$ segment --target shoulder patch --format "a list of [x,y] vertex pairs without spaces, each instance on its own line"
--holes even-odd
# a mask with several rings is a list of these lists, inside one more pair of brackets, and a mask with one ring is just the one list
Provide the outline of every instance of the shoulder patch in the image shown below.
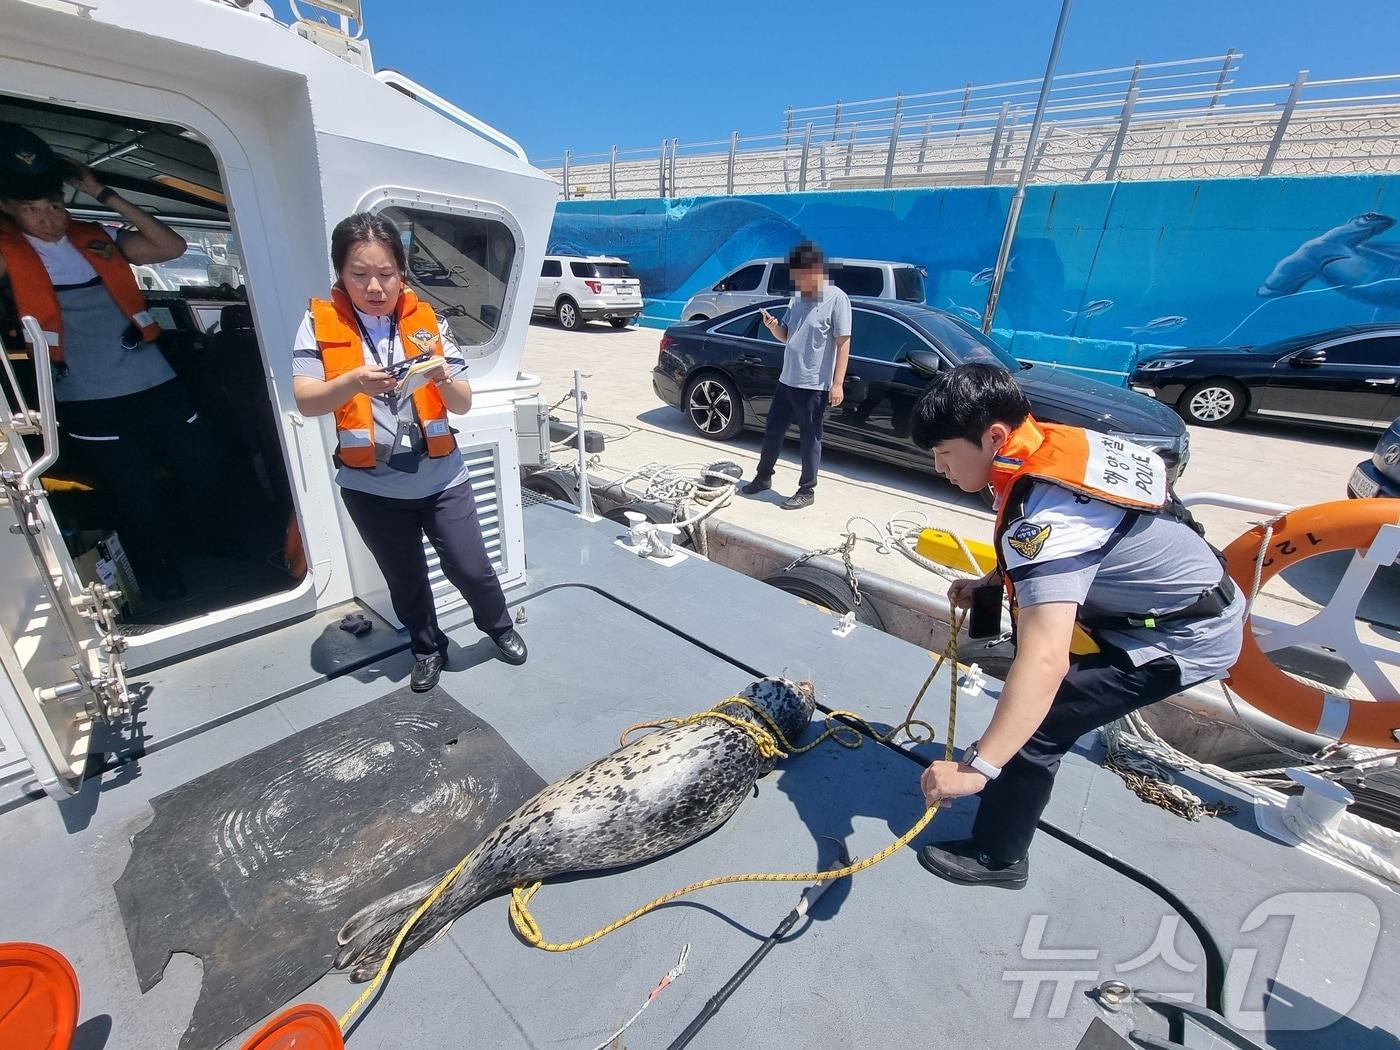
[[1022,521],[1007,538],[1008,545],[1017,553],[1028,560],[1033,560],[1040,553],[1051,534],[1053,525],[1042,526],[1030,521]]
[[425,328],[422,328],[408,335],[410,340],[419,350],[423,354],[431,354],[438,338],[437,334]]

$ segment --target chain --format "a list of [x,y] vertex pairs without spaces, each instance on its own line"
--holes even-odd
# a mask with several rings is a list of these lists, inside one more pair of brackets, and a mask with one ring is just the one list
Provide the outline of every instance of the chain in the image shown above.
[[842,544],[832,547],[808,552],[793,560],[783,571],[785,573],[815,558],[825,556],[841,556],[848,584],[852,592],[854,606],[859,607],[863,602],[855,567],[852,558],[852,553],[858,538],[854,531],[848,531]]

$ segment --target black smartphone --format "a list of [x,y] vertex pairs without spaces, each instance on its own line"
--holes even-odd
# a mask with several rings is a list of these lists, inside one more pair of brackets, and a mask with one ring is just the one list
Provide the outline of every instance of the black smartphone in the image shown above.
[[991,584],[973,589],[968,623],[968,636],[973,639],[983,639],[994,638],[1001,634],[1001,622],[1003,587],[999,584]]

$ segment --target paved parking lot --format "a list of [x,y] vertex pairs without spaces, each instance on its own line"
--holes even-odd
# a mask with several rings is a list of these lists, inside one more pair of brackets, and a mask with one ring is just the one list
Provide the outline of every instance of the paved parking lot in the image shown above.
[[[731,442],[716,442],[696,436],[681,413],[660,402],[652,390],[650,375],[658,353],[661,331],[591,324],[571,333],[546,322],[531,325],[522,367],[542,378],[542,394],[551,404],[569,391],[575,367],[585,372],[589,415],[613,424],[590,423],[609,436],[603,462],[626,471],[650,462],[697,465],[723,459],[737,460],[751,477],[758,458],[760,434],[747,431]],[[850,518],[860,515],[882,524],[898,513],[921,512],[930,524],[990,542],[993,517],[978,497],[964,494],[931,473],[883,465],[855,454],[826,450],[815,506],[799,512],[783,511],[777,504],[796,487],[796,443],[790,443],[776,474],[774,491],[756,499],[738,497],[720,513],[727,520],[809,550],[838,544]],[[1345,499],[1346,481],[1355,464],[1370,454],[1377,436],[1258,422],[1227,430],[1192,428],[1192,458],[1178,488],[1181,494],[1213,490],[1291,506]],[[1336,578],[1344,565],[1315,558],[1309,572],[1270,584],[1262,610],[1288,621],[1301,621],[1315,606],[1311,596],[1330,593],[1326,580]],[[931,585],[929,573],[897,554],[882,554],[869,544],[859,544],[856,555],[857,565],[922,587]],[[1223,547],[1259,516],[1205,507],[1198,512],[1212,540]],[[1396,591],[1397,569],[1374,583],[1366,606],[1375,613],[1384,590]],[[1391,594],[1379,616],[1386,623],[1400,625],[1400,599]],[[571,402],[557,410],[561,418],[573,419]]]

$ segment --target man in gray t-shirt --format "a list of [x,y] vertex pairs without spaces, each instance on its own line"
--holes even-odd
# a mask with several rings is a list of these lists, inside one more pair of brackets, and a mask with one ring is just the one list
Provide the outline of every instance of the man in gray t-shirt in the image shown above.
[[826,408],[840,406],[849,354],[852,319],[850,302],[846,294],[827,280],[824,257],[816,246],[806,241],[792,250],[788,262],[796,293],[789,302],[785,325],[765,310],[761,319],[773,337],[785,346],[783,366],[767,418],[760,461],[754,479],[741,490],[751,496],[771,488],[774,468],[787,430],[794,420],[799,428],[801,471],[797,492],[783,503],[784,509],[801,509],[812,505],[820,460],[822,430]]

